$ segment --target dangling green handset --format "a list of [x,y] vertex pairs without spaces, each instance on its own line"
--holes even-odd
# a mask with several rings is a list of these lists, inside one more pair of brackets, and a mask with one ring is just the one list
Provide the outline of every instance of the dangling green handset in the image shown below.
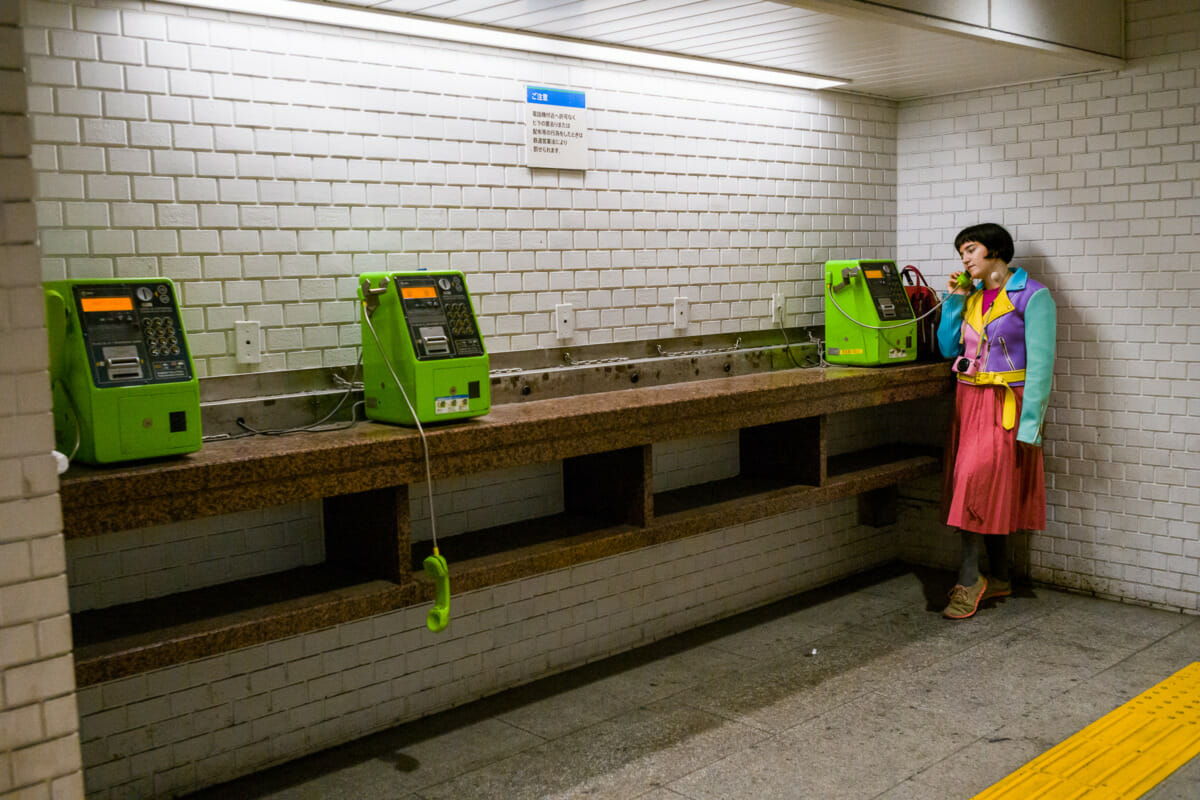
[[435,603],[428,613],[427,618],[427,626],[433,632],[441,632],[447,627],[449,619],[450,593],[447,561],[438,552],[435,547],[433,554],[424,559],[423,565],[425,572],[435,583]]

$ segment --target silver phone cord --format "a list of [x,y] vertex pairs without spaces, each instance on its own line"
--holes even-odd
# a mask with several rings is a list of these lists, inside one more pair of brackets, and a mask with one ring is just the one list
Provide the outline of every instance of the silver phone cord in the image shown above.
[[73,461],[81,445],[82,433],[82,425],[77,407],[68,387],[65,381],[61,380],[57,380],[56,382],[61,388],[67,400],[70,413],[73,423],[73,427],[75,435],[73,446],[69,454],[65,454],[69,463]]
[[397,385],[408,409],[411,414],[421,440],[424,456],[432,538],[434,553],[438,552],[436,524],[432,487],[432,481],[428,443],[426,435],[421,425],[416,412],[391,362],[371,321],[370,314],[363,301],[363,316],[378,348],[389,373]]
[[[792,346],[786,332],[781,313],[779,324],[779,328],[785,343],[785,351],[789,359],[796,368],[806,368],[798,362],[792,352]],[[823,355],[818,348],[819,365],[823,366]]]
[[826,283],[827,294],[835,307],[847,320],[861,327],[876,330],[889,330],[903,327],[911,323],[919,322],[932,314],[939,309],[945,303],[944,299],[939,299],[937,303],[928,311],[924,314],[911,320],[907,320],[894,325],[878,326],[867,324],[855,319],[838,304],[831,286]]

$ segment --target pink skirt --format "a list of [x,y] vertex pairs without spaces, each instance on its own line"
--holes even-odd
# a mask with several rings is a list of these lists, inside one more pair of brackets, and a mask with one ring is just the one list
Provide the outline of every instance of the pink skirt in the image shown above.
[[[1017,429],[1005,430],[1002,423],[1004,388],[997,386],[976,386],[959,382],[957,388],[954,419],[947,443],[943,492],[943,513],[946,524],[967,531],[988,534],[1007,534],[1020,530],[1042,530],[1045,524],[1045,484],[1042,448],[1016,444]],[[1023,388],[1014,386],[1019,421]]]

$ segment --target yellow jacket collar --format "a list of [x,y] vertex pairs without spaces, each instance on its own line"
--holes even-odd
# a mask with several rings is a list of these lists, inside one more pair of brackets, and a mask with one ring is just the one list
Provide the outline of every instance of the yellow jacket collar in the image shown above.
[[[1001,289],[987,315],[989,322],[1014,311],[1015,307],[1007,293],[1009,288],[1018,289],[1023,288],[1025,275],[1024,271],[1010,269],[1010,278]],[[983,296],[985,290],[980,289],[975,291],[968,297],[964,317],[967,324],[975,331],[982,334],[984,329]],[[1012,283],[1019,278],[1019,286]]]

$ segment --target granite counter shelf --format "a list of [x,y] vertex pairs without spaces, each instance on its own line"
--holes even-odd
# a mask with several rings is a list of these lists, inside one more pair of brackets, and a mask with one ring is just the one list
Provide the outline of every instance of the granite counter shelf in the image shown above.
[[[452,566],[452,590],[465,591],[880,488],[940,470],[940,451],[876,451],[830,458],[826,452],[824,415],[947,394],[954,384],[946,362],[875,369],[842,367],[782,371],[496,406],[486,417],[427,430],[434,479],[562,459],[565,512],[552,516],[446,539],[443,550],[456,553]],[[171,460],[101,468],[73,467],[60,480],[65,537],[76,538],[318,498],[324,501],[326,564],[74,616],[77,682],[86,685],[429,601],[433,590],[418,569],[429,543],[411,543],[407,485],[425,480],[421,442],[415,430],[363,422],[347,430],[211,442],[195,454]],[[655,495],[649,456],[654,442],[738,429],[743,466],[736,478]]]

